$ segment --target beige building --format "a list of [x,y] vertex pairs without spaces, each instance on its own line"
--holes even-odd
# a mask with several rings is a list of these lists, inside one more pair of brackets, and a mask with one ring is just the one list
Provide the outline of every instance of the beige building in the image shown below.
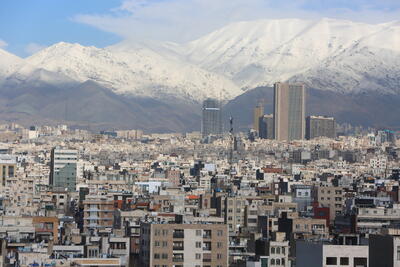
[[237,196],[233,197],[226,197],[225,202],[225,223],[228,224],[228,228],[230,232],[238,232],[240,227],[244,226],[245,224],[246,213],[245,212],[245,208],[248,203],[248,202],[245,197],[240,196]]
[[141,225],[140,252],[140,266],[147,267],[180,266],[191,267],[228,267],[228,230],[226,224],[167,224],[145,223]]
[[343,209],[344,201],[344,192],[342,187],[326,186],[320,186],[317,190],[317,200],[320,206],[323,207],[328,207],[330,210],[330,220],[332,221],[335,219],[336,215],[341,213]]
[[287,141],[304,139],[305,133],[305,89],[304,85],[283,83],[276,83],[274,86],[274,135],[276,140],[285,140]]
[[15,177],[16,167],[16,160],[12,156],[6,155],[0,155],[0,179],[1,185],[5,186],[6,184],[6,180],[9,178],[13,178]]

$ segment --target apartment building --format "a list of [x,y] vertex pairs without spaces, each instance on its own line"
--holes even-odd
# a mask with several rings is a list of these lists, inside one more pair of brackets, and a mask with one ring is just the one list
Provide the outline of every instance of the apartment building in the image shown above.
[[317,189],[317,199],[316,199],[320,206],[321,207],[328,207],[329,209],[330,221],[334,221],[335,218],[337,214],[341,214],[343,209],[344,201],[344,192],[342,187],[326,186],[319,186]]
[[240,227],[244,226],[245,224],[246,213],[245,212],[245,208],[248,202],[247,201],[245,197],[240,196],[236,196],[234,197],[226,197],[225,200],[225,222],[228,226],[230,232],[238,232]]
[[144,223],[141,225],[140,252],[139,258],[140,266],[149,267],[206,267],[228,267],[228,230],[226,224],[175,224]]
[[8,178],[12,178],[15,177],[16,167],[16,158],[9,155],[0,155],[0,185],[4,186],[6,185],[6,181]]
[[83,202],[84,210],[84,225],[83,225],[85,233],[95,232],[101,229],[110,228],[114,225],[114,212],[115,210],[114,205],[114,201],[104,196],[98,195],[87,195]]
[[281,233],[277,232],[276,231],[274,240],[269,241],[269,265],[267,266],[278,266],[287,267],[291,266],[289,260],[289,241],[285,241],[285,233]]
[[77,150],[71,149],[64,149],[60,147],[54,147],[51,152],[50,172],[49,183],[53,188],[57,188],[66,189],[69,191],[76,191],[77,169]]

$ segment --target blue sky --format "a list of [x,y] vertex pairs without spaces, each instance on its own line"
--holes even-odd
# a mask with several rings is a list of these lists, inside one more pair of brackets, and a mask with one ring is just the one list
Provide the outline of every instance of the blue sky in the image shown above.
[[258,19],[293,18],[317,19],[323,17],[346,19],[370,23],[377,23],[391,21],[400,19],[400,0],[0,0],[0,47],[20,56],[25,57],[45,47],[61,41],[70,42],[77,42],[83,45],[93,45],[99,47],[107,46],[123,40],[132,40],[136,41],[145,39],[180,42],[191,40],[234,21]]
[[48,46],[61,41],[76,42],[86,45],[106,46],[119,41],[122,38],[112,33],[108,33],[94,27],[73,21],[73,17],[78,14],[83,12],[88,13],[100,13],[107,12],[120,4],[120,0],[16,0],[2,0],[0,3],[0,39],[8,44],[4,49],[21,56],[25,56],[31,54],[35,47]]

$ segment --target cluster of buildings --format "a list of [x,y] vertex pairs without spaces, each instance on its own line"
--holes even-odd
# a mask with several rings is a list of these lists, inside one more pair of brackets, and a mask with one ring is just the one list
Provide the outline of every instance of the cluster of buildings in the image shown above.
[[[139,139],[64,129],[61,134],[40,135],[36,138],[23,138],[16,142],[1,142],[0,147],[0,261],[3,266],[194,266],[396,266],[400,249],[400,218],[399,189],[400,169],[398,144],[387,131],[379,131],[361,136],[316,139],[287,142],[258,138],[253,140],[242,134],[236,134],[233,148],[231,136],[227,135],[205,144],[201,133],[144,135]],[[384,258],[388,265],[381,265]]]
[[[304,87],[276,84],[275,89],[275,111],[273,115],[264,115],[261,106],[255,115],[260,137],[235,132],[223,133],[221,123],[221,112],[218,102],[211,100],[204,102],[202,131],[184,134],[146,134],[138,130],[94,133],[82,130],[71,130],[64,126],[50,126],[32,127],[28,130],[16,125],[0,125],[0,260],[0,266],[114,266],[167,267],[252,267],[281,266],[285,267],[350,266],[365,267],[400,266],[400,149],[395,133],[387,130],[374,131],[364,135],[348,136],[329,136],[323,131],[331,126],[331,120],[321,117],[304,118]],[[26,130],[37,133],[26,135]]]

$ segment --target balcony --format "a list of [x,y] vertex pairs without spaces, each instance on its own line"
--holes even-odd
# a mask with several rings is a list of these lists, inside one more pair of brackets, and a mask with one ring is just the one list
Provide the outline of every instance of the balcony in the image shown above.
[[203,251],[211,251],[211,242],[204,242],[203,245]]
[[183,262],[184,260],[184,255],[182,254],[173,254],[172,261],[175,262]]
[[184,238],[184,231],[182,230],[175,230],[173,233],[173,238]]
[[174,242],[172,246],[173,250],[184,250],[183,242]]

